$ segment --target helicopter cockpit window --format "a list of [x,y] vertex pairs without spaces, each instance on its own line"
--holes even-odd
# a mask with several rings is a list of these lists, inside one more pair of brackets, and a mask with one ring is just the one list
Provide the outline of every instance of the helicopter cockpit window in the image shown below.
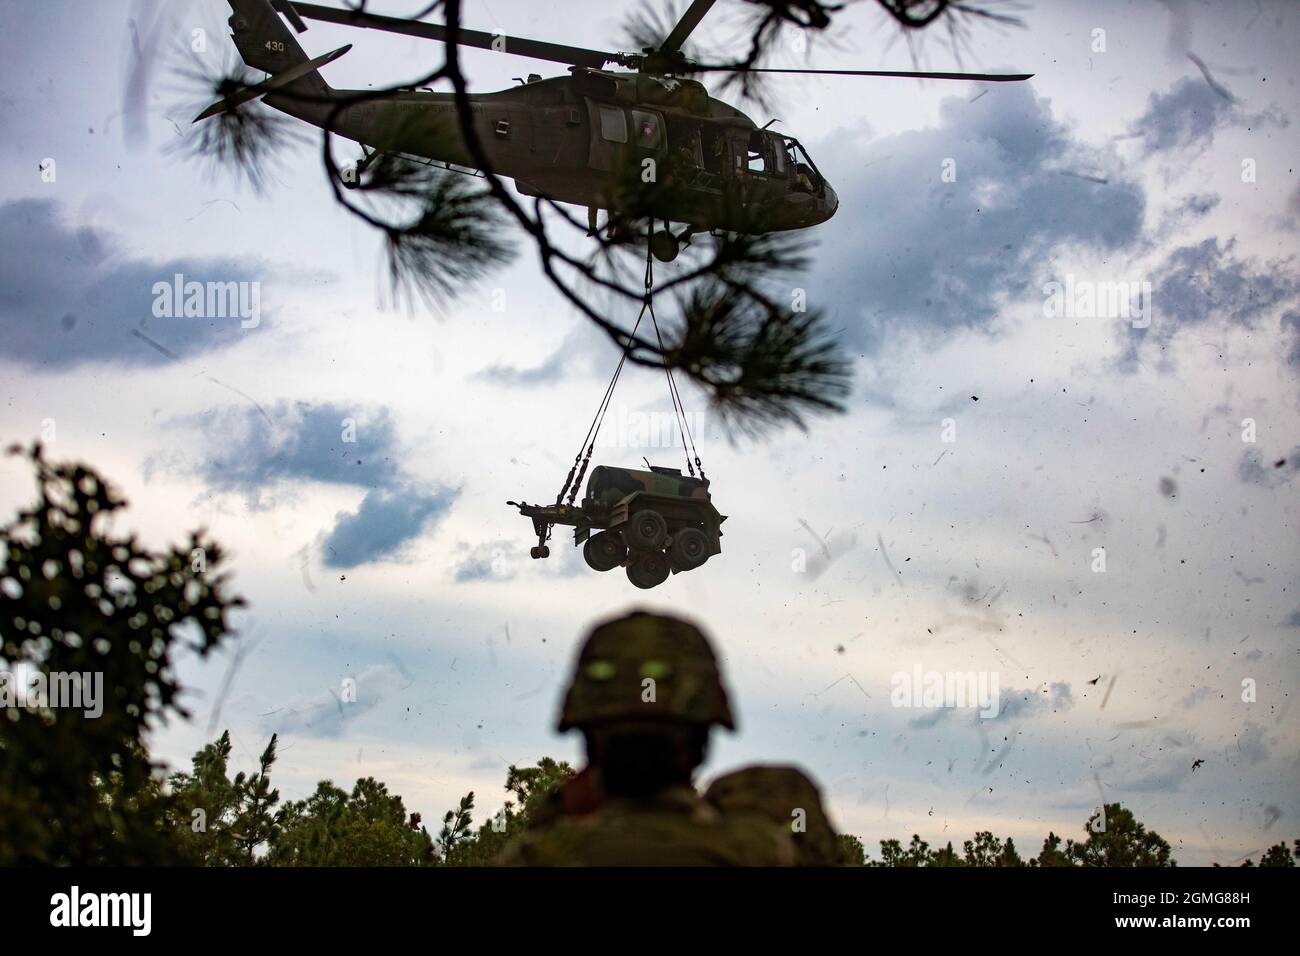
[[771,135],[770,147],[773,158],[773,171],[777,176],[784,177],[786,172],[787,164],[787,157],[784,142],[780,136],[776,134]]
[[812,194],[821,193],[823,186],[822,178],[818,173],[806,151],[798,141],[793,139],[785,139],[784,144],[784,151],[794,170],[794,189]]
[[615,143],[624,144],[628,142],[628,135],[626,115],[622,109],[607,107],[599,107],[601,135],[604,140]]

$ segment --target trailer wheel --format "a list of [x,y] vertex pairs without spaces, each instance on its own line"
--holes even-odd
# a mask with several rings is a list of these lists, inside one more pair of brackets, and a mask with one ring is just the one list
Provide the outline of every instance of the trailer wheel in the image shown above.
[[588,538],[583,547],[583,556],[588,566],[599,572],[606,572],[621,565],[626,557],[627,549],[615,535],[607,531],[603,531]]
[[656,551],[662,548],[667,536],[667,522],[661,514],[654,510],[646,509],[637,512],[630,516],[624,529],[623,536],[628,546],[637,550]]
[[641,555],[627,566],[626,573],[630,582],[637,587],[643,589],[650,589],[664,582],[670,574],[670,566],[668,558],[662,551],[651,551]]
[[679,571],[690,571],[699,567],[709,558],[709,543],[707,535],[699,528],[685,528],[674,534],[669,554],[674,568]]

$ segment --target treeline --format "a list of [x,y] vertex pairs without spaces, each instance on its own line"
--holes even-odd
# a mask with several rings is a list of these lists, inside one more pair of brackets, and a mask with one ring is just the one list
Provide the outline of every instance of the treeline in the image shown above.
[[[434,836],[388,787],[371,777],[358,779],[350,793],[324,780],[308,799],[280,804],[278,792],[271,788],[269,776],[275,759],[275,736],[261,756],[257,773],[227,777],[231,743],[228,732],[194,756],[190,773],[174,773],[167,782],[174,802],[166,825],[179,835],[192,862],[203,865],[372,866],[490,866],[510,838],[527,826],[550,791],[574,773],[568,764],[544,757],[531,767],[508,767],[504,788],[511,796],[498,811],[475,826],[476,797],[472,791],[446,812]],[[1175,867],[1170,845],[1117,802],[1092,815],[1082,826],[1088,837],[1080,842],[1048,833],[1037,856],[1023,858],[1013,841],[983,830],[956,849],[951,841],[937,849],[915,834],[906,846],[894,838],[880,841],[878,858],[870,855],[859,838],[846,834],[840,836],[844,864],[884,867],[946,866],[951,867]],[[1300,855],[1300,839],[1291,847],[1282,841],[1242,866],[1293,866]]]
[[470,791],[445,815],[435,837],[422,823],[421,814],[409,812],[402,798],[372,777],[359,778],[349,792],[323,780],[307,799],[282,803],[270,780],[278,740],[274,735],[260,757],[257,772],[229,777],[230,736],[228,732],[193,756],[191,771],[173,773],[168,779],[169,807],[160,825],[175,835],[180,853],[189,864],[219,866],[412,866],[435,865],[469,866],[490,865],[507,841],[528,823],[532,811],[548,792],[573,772],[568,764],[544,758],[534,767],[508,768],[505,787],[513,797],[491,818],[474,827],[475,795]]
[[[1177,865],[1168,843],[1138,821],[1129,810],[1117,803],[1105,805],[1105,831],[1101,830],[1101,813],[1095,813],[1083,826],[1088,835],[1085,841],[1065,840],[1050,831],[1037,856],[1023,858],[1010,836],[1004,842],[989,831],[976,832],[973,840],[965,840],[959,852],[950,841],[938,850],[915,834],[906,847],[894,839],[880,841],[880,858],[871,859],[859,839],[850,835],[841,835],[842,851],[847,862],[856,865],[904,867],[934,866],[945,867],[1172,867]],[[1295,866],[1300,857],[1300,842],[1298,838],[1290,848],[1284,840],[1265,850],[1257,861],[1248,858],[1241,866]]]

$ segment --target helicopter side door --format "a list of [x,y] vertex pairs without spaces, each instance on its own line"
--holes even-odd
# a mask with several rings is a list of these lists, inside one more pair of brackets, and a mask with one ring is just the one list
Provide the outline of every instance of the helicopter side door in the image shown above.
[[541,80],[533,73],[524,87],[531,128],[530,152],[532,161],[538,164],[541,170],[571,169],[584,165],[588,154],[587,138],[581,130],[584,111],[566,98],[568,80]]

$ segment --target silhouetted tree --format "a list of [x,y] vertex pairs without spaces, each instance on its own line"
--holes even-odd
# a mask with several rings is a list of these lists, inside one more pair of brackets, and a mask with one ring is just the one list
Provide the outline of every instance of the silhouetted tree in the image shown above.
[[280,795],[270,787],[270,772],[275,760],[277,737],[273,735],[260,758],[258,771],[252,774],[238,773],[232,781],[227,775],[232,746],[229,731],[225,731],[219,739],[194,755],[190,773],[175,772],[168,779],[167,788],[172,798],[167,819],[168,827],[196,861],[212,866],[251,865],[257,861],[257,851],[276,837],[276,823],[273,811]]
[[1104,818],[1101,811],[1092,814],[1085,826],[1088,835],[1087,840],[1081,843],[1070,841],[1066,851],[1077,864],[1085,866],[1130,867],[1174,866],[1170,845],[1154,831],[1150,831],[1119,803],[1104,805]]
[[881,861],[869,864],[876,866],[912,867],[926,866],[929,858],[929,844],[914,834],[907,848],[903,848],[898,840],[892,839],[880,841]]
[[0,681],[13,682],[24,672],[92,695],[97,684],[102,691],[98,716],[88,707],[59,706],[53,695],[8,708],[0,718],[0,864],[127,865],[185,863],[191,847],[167,826],[171,801],[147,752],[143,735],[170,716],[185,716],[172,666],[175,649],[185,647],[205,656],[230,637],[229,612],[244,603],[228,593],[222,549],[197,531],[184,547],[152,552],[131,535],[114,534],[109,525],[127,504],[96,471],[82,464],[50,464],[36,445],[23,453],[35,470],[39,499],[0,531]]
[[840,834],[838,837],[842,864],[848,866],[863,866],[867,864],[867,855],[861,840],[857,837],[850,834]]
[[270,866],[408,866],[429,865],[435,862],[433,841],[415,817],[409,816],[401,797],[388,792],[387,787],[370,776],[357,780],[350,794],[327,781],[318,782],[316,791],[305,800],[285,804],[276,815],[276,833],[265,860]]
[[499,810],[472,832],[463,832],[444,856],[444,863],[459,866],[491,866],[509,841],[538,818],[539,814],[552,812],[550,806],[554,792],[575,774],[573,768],[566,762],[543,757],[532,767],[509,766],[504,788],[515,797],[514,801],[507,800]]
[[[1259,867],[1292,867],[1296,865],[1295,858],[1300,855],[1300,838],[1295,843],[1294,853],[1284,840],[1268,848],[1257,863]],[[1242,866],[1251,866],[1252,862],[1248,859]]]
[[1076,865],[1069,855],[1062,847],[1062,838],[1050,831],[1048,836],[1044,841],[1040,854],[1031,864],[1043,867],[1063,867]]
[[965,865],[961,856],[955,852],[951,840],[946,845],[944,849],[933,851],[927,865],[939,867],[956,867]]
[[977,867],[990,867],[1023,866],[1023,862],[1016,851],[1014,843],[1010,838],[1004,843],[989,831],[980,831],[975,834],[974,840],[966,840],[963,845],[964,855],[961,865]]
[[472,811],[474,807],[474,793],[471,791],[460,800],[456,809],[447,811],[443,819],[443,826],[438,837],[437,846],[443,862],[449,861],[461,842],[473,838],[470,829],[472,822]]

